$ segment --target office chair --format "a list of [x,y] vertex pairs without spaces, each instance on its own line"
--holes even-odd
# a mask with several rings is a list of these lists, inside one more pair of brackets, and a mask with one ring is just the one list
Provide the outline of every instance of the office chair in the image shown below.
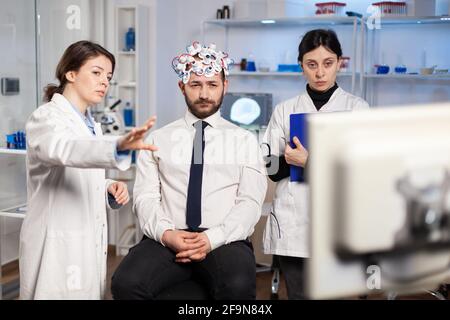
[[272,271],[273,273],[271,283],[271,300],[278,300],[279,298],[278,292],[280,283],[280,277],[281,273],[279,261],[277,255],[273,255],[272,266]]

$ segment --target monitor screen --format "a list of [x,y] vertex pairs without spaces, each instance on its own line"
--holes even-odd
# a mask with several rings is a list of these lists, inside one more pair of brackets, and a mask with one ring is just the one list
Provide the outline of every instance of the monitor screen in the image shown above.
[[227,93],[225,94],[221,108],[221,116],[239,126],[250,129],[258,129],[268,125],[272,112],[272,94],[266,93]]
[[308,264],[306,278],[309,296],[314,299],[346,297],[363,294],[396,292],[413,293],[435,288],[450,276],[450,104],[382,108],[348,113],[334,113],[312,115],[307,117],[309,153],[308,183],[310,187],[311,228],[310,239],[311,257]]

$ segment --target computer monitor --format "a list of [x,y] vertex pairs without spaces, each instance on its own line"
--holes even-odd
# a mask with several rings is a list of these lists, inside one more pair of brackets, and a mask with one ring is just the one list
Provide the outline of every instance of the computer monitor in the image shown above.
[[310,187],[311,228],[310,239],[311,256],[307,268],[306,280],[308,296],[315,299],[343,298],[363,294],[383,292],[412,293],[435,288],[450,278],[450,104],[444,104],[383,108],[354,112],[309,115],[307,119],[310,158],[307,177]]
[[239,126],[249,129],[260,129],[260,128],[268,125],[272,112],[272,94],[268,93],[230,93],[225,94],[221,108],[221,116]]

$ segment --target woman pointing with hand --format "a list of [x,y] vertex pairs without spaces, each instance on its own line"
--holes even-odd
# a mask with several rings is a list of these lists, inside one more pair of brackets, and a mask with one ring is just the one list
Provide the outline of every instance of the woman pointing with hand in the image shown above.
[[45,92],[46,103],[32,113],[26,125],[27,141],[27,186],[28,210],[21,230],[20,243],[20,299],[99,299],[103,297],[106,281],[107,237],[107,206],[117,208],[130,201],[126,184],[105,179],[105,168],[129,169],[131,162],[130,150],[156,150],[156,146],[144,144],[143,138],[156,120],[151,117],[141,128],[135,128],[125,136],[103,136],[100,124],[95,122],[90,114],[89,107],[100,103],[107,92],[115,65],[114,56],[98,44],[87,41],[79,41],[69,46],[64,53],[56,69],[56,77],[61,84],[47,86]]

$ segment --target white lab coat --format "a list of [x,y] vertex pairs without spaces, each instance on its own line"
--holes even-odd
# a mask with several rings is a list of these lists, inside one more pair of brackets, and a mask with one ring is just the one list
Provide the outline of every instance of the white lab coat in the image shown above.
[[116,168],[124,170],[130,166],[131,157],[122,158],[116,162],[115,151],[118,137],[103,137],[100,125],[95,123],[96,138],[63,95],[55,94],[50,102],[41,106],[33,112],[26,125],[27,143],[27,186],[28,210],[20,233],[20,299],[101,299],[104,293],[106,280],[107,238],[107,221],[106,216],[107,186],[114,181],[105,179],[105,168]]
[[[288,176],[277,183],[271,213],[268,219],[264,233],[264,253],[298,257],[309,257],[309,214],[308,210],[309,190],[307,184],[298,182],[291,182]],[[277,156],[284,155],[285,145],[290,139],[290,114],[297,113],[314,113],[318,112],[312,101],[307,92],[279,104],[274,110],[263,141],[271,146],[271,154]],[[349,111],[369,108],[367,102],[338,88],[333,94],[328,102],[321,108],[319,112]]]

